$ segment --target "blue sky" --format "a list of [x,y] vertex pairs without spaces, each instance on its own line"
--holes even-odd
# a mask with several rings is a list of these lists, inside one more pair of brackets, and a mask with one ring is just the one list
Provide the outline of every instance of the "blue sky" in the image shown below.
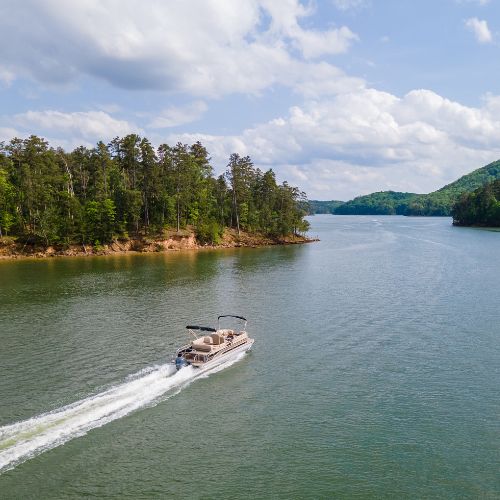
[[259,168],[276,170],[277,176],[303,188],[312,199],[344,199],[384,189],[429,192],[480,166],[500,158],[500,9],[498,0],[315,0],[71,0],[1,0],[0,5],[0,141],[36,134],[47,138],[51,144],[69,149],[133,132],[149,137],[154,144],[202,141],[209,149],[216,172],[223,172],[230,153],[249,154]]

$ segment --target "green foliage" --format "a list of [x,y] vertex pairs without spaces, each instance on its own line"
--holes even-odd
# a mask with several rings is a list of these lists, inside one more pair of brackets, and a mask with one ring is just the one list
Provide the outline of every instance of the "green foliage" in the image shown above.
[[358,197],[337,207],[333,213],[347,215],[355,214],[362,215],[406,215],[407,207],[410,203],[413,203],[418,195],[407,193],[388,191],[386,192],[379,192],[364,196]]
[[96,241],[103,242],[108,242],[112,240],[116,229],[115,223],[116,209],[114,202],[110,199],[105,199],[102,201],[89,201],[85,206],[84,225],[85,229],[84,234],[84,241],[92,243]]
[[47,245],[56,244],[60,242],[60,237],[59,226],[60,220],[57,208],[54,206],[50,206],[41,212],[38,218],[38,223],[35,235],[43,239]]
[[471,193],[464,193],[453,207],[452,214],[455,225],[475,225],[493,227],[500,227],[500,179],[487,184]]
[[337,208],[346,202],[335,200],[329,201],[309,200],[308,213],[309,215],[320,214],[333,214]]
[[404,193],[389,191],[373,193],[369,195],[358,197],[341,205],[334,209],[334,214],[383,215],[444,216],[451,215],[452,207],[463,193],[470,192],[500,177],[500,160],[474,171],[452,183],[434,192],[427,194]]
[[47,142],[35,136],[24,139],[15,138],[6,145],[0,142],[0,236],[9,234],[26,237],[26,241],[43,241],[46,245],[79,243],[103,245],[118,237],[160,235],[165,228],[194,226],[199,240],[205,243],[219,243],[224,228],[229,226],[276,236],[303,231],[307,226],[303,218],[307,212],[305,194],[285,184],[279,186],[271,169],[264,173],[254,167],[249,157],[231,156],[226,175],[214,178],[207,150],[199,141],[191,146],[179,143],[172,147],[163,143],[156,151],[146,138],[131,134],[123,138],[115,138],[107,145],[100,141],[94,148],[79,147],[70,152],[51,148]]
[[14,186],[9,181],[7,177],[7,171],[1,168],[0,169],[0,237],[3,235],[7,235],[14,224],[15,220],[14,211],[15,207],[14,202],[15,193]]
[[196,227],[196,237],[199,242],[203,244],[212,244],[216,245],[220,243],[223,229],[215,220],[211,220],[200,224]]
[[285,182],[281,185],[277,185],[274,172],[270,170],[264,173],[259,169],[255,169],[249,157],[241,157],[237,154],[231,154],[225,177],[229,182],[229,201],[230,226],[249,231],[258,231],[274,237],[279,237],[300,232],[299,226],[304,227],[303,218],[307,213],[307,199],[305,194],[295,187],[291,187]]

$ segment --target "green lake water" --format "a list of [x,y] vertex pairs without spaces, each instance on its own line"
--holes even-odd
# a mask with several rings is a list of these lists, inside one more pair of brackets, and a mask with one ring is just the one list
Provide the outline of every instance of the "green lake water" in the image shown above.
[[[314,216],[310,235],[320,237],[320,243],[284,247],[0,262],[0,498],[335,498],[500,498],[500,232],[452,227],[449,218]],[[253,351],[218,371],[200,378],[191,367],[174,374],[167,362],[175,348],[186,341],[185,324],[213,324],[217,314],[238,313],[249,318],[248,331],[255,340]]]

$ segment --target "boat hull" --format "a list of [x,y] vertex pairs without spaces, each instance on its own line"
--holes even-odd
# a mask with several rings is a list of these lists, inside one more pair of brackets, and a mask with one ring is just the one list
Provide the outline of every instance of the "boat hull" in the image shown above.
[[205,362],[190,363],[196,370],[204,371],[209,370],[216,367],[233,358],[239,354],[245,352],[249,351],[252,347],[254,340],[249,338],[247,342],[228,351],[216,357],[209,361]]

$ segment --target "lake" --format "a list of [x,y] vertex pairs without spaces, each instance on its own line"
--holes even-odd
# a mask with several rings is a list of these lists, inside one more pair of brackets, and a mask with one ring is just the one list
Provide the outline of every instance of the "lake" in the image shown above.
[[[125,498],[236,498],[425,497],[500,498],[500,232],[452,227],[450,218],[420,218],[328,215],[311,217],[311,236],[319,236],[321,242],[295,246],[44,260],[0,261],[0,498],[75,498],[85,496]],[[177,346],[187,341],[185,324],[213,325],[218,314],[246,315],[250,336],[256,338],[253,350],[217,372],[201,377],[190,367],[174,375],[167,362]]]

